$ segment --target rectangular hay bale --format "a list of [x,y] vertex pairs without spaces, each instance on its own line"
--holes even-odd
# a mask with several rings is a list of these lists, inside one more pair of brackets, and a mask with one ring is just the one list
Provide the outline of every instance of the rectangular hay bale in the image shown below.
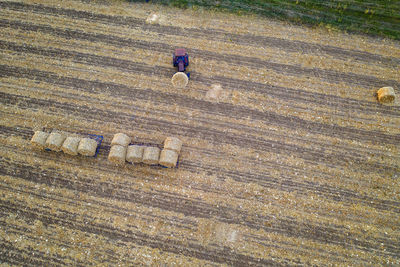
[[142,161],[144,149],[145,147],[143,146],[135,145],[131,145],[127,147],[126,160],[127,161],[131,163],[139,163]]
[[108,159],[109,161],[118,165],[125,163],[126,157],[127,148],[126,146],[116,145],[112,145],[108,157]]
[[176,167],[178,159],[178,153],[175,151],[167,149],[163,149],[161,152],[159,162],[160,165],[170,168]]
[[32,137],[31,141],[30,141],[33,146],[40,149],[44,149],[46,146],[46,141],[50,134],[42,131],[35,131],[34,135]]
[[78,148],[81,138],[72,136],[68,136],[65,140],[61,148],[62,151],[67,154],[72,155],[78,155]]
[[144,150],[143,155],[142,162],[149,165],[154,165],[158,164],[160,153],[160,149],[157,147],[145,147]]
[[183,142],[178,138],[174,137],[167,137],[164,142],[164,149],[167,149],[175,151],[179,154],[181,150]]
[[96,141],[96,140],[89,138],[82,138],[79,143],[78,148],[78,150],[77,150],[80,155],[87,156],[94,156],[96,153],[97,148],[98,144]]
[[129,144],[132,140],[129,136],[123,133],[119,133],[115,134],[112,140],[111,145],[112,146],[117,145],[124,146],[128,146]]
[[57,152],[61,151],[61,147],[63,143],[66,138],[66,135],[60,132],[53,131],[53,132],[49,134],[48,138],[46,139],[45,146],[46,148]]

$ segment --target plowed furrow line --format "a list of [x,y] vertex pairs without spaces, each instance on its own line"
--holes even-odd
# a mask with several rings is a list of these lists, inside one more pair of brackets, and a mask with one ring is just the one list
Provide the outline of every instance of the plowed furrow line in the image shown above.
[[[221,61],[231,64],[235,64],[239,66],[247,66],[257,68],[264,68],[273,70],[281,73],[285,73],[292,76],[312,76],[325,81],[335,83],[345,82],[351,85],[355,85],[367,88],[376,87],[380,87],[384,84],[388,84],[399,89],[400,83],[394,80],[382,80],[373,76],[362,75],[353,73],[347,73],[329,70],[324,70],[316,68],[312,69],[304,68],[297,66],[273,62],[250,57],[236,55],[220,54],[214,52],[196,49],[190,49],[189,52],[194,54],[207,60],[213,60],[217,58]],[[66,29],[60,29],[54,28],[48,25],[34,25],[22,22],[3,20],[0,20],[0,27],[8,27],[26,31],[41,32],[55,35],[64,38],[71,38],[94,42],[100,42],[123,47],[131,47],[140,48],[146,50],[155,50],[161,52],[170,53],[175,47],[165,43],[153,42],[149,42],[142,40],[137,40],[97,33],[89,33],[78,30]]]
[[235,253],[232,250],[223,248],[218,248],[214,250],[211,250],[207,247],[195,244],[183,244],[178,241],[169,240],[166,242],[140,232],[124,231],[103,224],[91,223],[86,224],[76,221],[70,221],[50,213],[38,213],[33,210],[27,210],[23,207],[14,205],[13,206],[8,202],[0,200],[0,210],[17,213],[21,216],[35,220],[39,220],[47,224],[55,224],[84,232],[103,236],[107,238],[120,240],[126,242],[133,242],[136,244],[153,248],[158,248],[170,252],[205,260],[210,260],[214,262],[231,264],[237,266],[241,265],[256,266],[262,266],[268,264],[272,264],[278,266],[282,266],[277,262],[270,260],[254,258],[246,255]]
[[400,134],[396,135],[389,135],[382,132],[365,130],[347,127],[331,125],[315,122],[308,121],[295,117],[285,116],[272,112],[263,112],[242,106],[237,106],[226,103],[212,103],[207,101],[194,99],[186,96],[167,93],[157,92],[147,89],[132,88],[124,85],[95,81],[91,81],[74,78],[59,76],[49,72],[40,71],[32,69],[24,69],[4,65],[0,65],[0,77],[7,77],[26,78],[45,82],[63,87],[65,86],[75,88],[93,93],[95,90],[121,97],[127,97],[127,99],[136,100],[140,99],[148,101],[152,99],[159,99],[160,103],[167,104],[174,103],[189,108],[196,108],[205,112],[212,114],[234,118],[258,120],[278,126],[290,128],[294,130],[301,129],[315,134],[319,134],[323,133],[328,136],[352,140],[375,143],[396,144],[400,142]]
[[[124,174],[117,171],[111,171],[108,167],[107,165],[103,164],[98,166],[98,170],[101,171],[109,173],[113,175],[124,175]],[[207,188],[206,189],[193,186],[192,185],[192,189],[204,191],[206,193],[211,193],[220,194],[221,192]],[[68,158],[62,158],[61,161],[66,163],[68,164],[75,165],[78,163],[75,161],[68,161],[67,163]],[[161,194],[166,194],[171,197],[175,197],[176,193],[171,194],[173,195],[168,194],[168,192],[156,190],[152,190]],[[109,207],[113,208],[110,206],[105,203],[102,202],[97,204],[99,204],[99,206]],[[238,196],[234,196],[234,198],[238,198],[244,200],[245,200],[245,198]],[[330,217],[332,215],[328,214],[322,214],[321,212],[321,215]],[[21,155],[26,153],[19,151]],[[51,159],[51,157],[50,157],[46,157],[44,158]],[[130,214],[133,211],[129,210],[128,210]],[[120,185],[115,185],[116,187],[120,187]],[[127,187],[129,185],[123,184]],[[127,216],[128,213],[123,214]],[[337,228],[331,225],[329,226],[332,227]],[[154,215],[150,215],[151,218]],[[190,224],[194,224],[191,221]],[[301,188],[301,184],[299,184],[300,186]],[[186,201],[186,199],[182,201]],[[341,227],[338,228],[342,229]],[[177,220],[180,221],[180,219]]]
[[[339,254],[332,251],[331,251],[326,254],[323,256],[327,258],[332,262],[334,262],[339,265],[346,265],[354,263],[354,258],[349,255]],[[363,262],[365,264],[362,266],[372,266],[370,261],[366,260],[368,259],[363,259],[357,258],[357,261]],[[264,246],[268,244],[269,243],[266,243],[264,239],[258,238],[257,238],[262,245]],[[308,249],[315,251],[320,251],[322,250],[313,248],[308,248]],[[307,247],[302,244],[302,249],[307,249],[307,248]],[[322,251],[322,252],[326,252],[324,251]],[[303,266],[303,265],[304,264],[300,265]]]
[[[25,253],[22,254],[34,255],[38,255],[37,259],[41,259],[44,263],[48,264],[51,263],[51,266],[63,266],[67,265],[66,260],[69,260],[70,262],[74,262],[74,266],[86,266],[84,262],[78,261],[74,258],[70,256],[62,256],[57,254],[52,256],[45,256],[45,252],[30,247],[27,249],[19,249],[17,246],[16,248]],[[27,235],[27,229],[22,227],[16,227],[15,225],[11,225],[4,223],[0,222],[0,226],[8,228],[7,233],[15,235],[24,236],[24,240],[28,239],[28,240],[39,243],[43,242],[43,236],[39,237],[31,236]],[[62,247],[71,249],[72,247],[67,243],[59,243]],[[52,245],[56,243],[54,240],[51,240]],[[86,247],[81,245],[79,246],[83,249]],[[112,259],[112,255],[110,255]]]
[[[80,262],[75,258],[71,258],[71,260],[63,261],[57,258],[53,260],[51,257],[44,257],[45,253],[38,250],[30,249],[19,249],[14,243],[8,242],[11,246],[3,246],[6,248],[4,253],[8,254],[10,256],[4,258],[0,256],[1,262],[5,264],[8,263],[12,265],[5,265],[8,266],[71,266],[71,265],[79,267],[84,267],[89,266],[84,262]],[[9,259],[11,257],[14,259]],[[57,263],[54,261],[57,260]],[[23,235],[23,233],[20,234]],[[1,255],[1,249],[0,252]]]
[[[7,241],[2,240],[2,244],[0,244],[0,259],[2,263],[9,263],[14,265],[29,266],[29,265],[34,266],[46,266],[44,265],[51,266],[65,266],[64,262],[60,260],[55,261],[51,258],[45,256],[39,251],[31,249],[25,250],[16,248],[14,243]],[[27,250],[29,254],[27,256]]]
[[264,46],[284,49],[291,52],[296,52],[312,54],[317,54],[324,53],[342,59],[346,60],[350,58],[368,63],[389,64],[394,66],[400,64],[400,58],[389,57],[358,50],[341,48],[328,45],[324,45],[309,43],[301,41],[293,41],[285,39],[268,36],[257,36],[248,34],[244,35],[230,33],[223,30],[211,29],[185,28],[171,26],[146,24],[144,20],[130,17],[114,16],[70,9],[49,7],[50,6],[28,4],[20,3],[0,2],[1,7],[17,11],[24,11],[28,10],[39,15],[43,14],[48,15],[64,16],[76,19],[83,19],[89,22],[97,22],[143,30],[162,34],[166,34],[176,36],[183,36],[206,39],[210,38],[224,42],[230,40],[236,43],[248,46]]
[[200,77],[196,80],[207,84],[218,83],[227,88],[231,88],[240,89],[246,91],[253,91],[258,93],[277,97],[279,99],[286,100],[289,104],[290,101],[316,105],[327,106],[337,109],[333,115],[340,115],[345,116],[348,111],[361,112],[364,114],[381,114],[385,116],[391,115],[394,116],[398,116],[400,112],[400,109],[396,107],[384,106],[380,104],[372,102],[352,99],[343,98],[338,96],[306,91],[303,90],[277,86],[269,84],[263,84],[255,82],[236,79],[218,76],[215,76],[211,79]]
[[[109,212],[123,217],[127,217],[135,215],[139,217],[140,215],[141,219],[149,223],[156,219],[168,221],[168,223],[173,226],[189,230],[193,230],[196,225],[194,222],[176,217],[168,218],[171,220],[167,220],[167,216],[160,216],[156,214],[150,213],[145,213],[141,212],[140,214],[134,210],[121,207],[116,208],[116,207],[106,202],[98,200],[92,199],[90,201],[91,204],[95,204],[98,206],[92,205],[90,206],[95,210],[100,210],[100,208],[102,212]],[[85,202],[81,200],[76,200],[72,201],[64,196],[63,195],[52,192],[45,195],[36,193],[30,187],[19,185],[18,188],[8,186],[0,184],[0,188],[8,189],[13,192],[16,192],[24,194],[27,193],[31,196],[35,196],[35,198],[43,200],[48,200],[61,203],[67,205],[78,207],[83,206]],[[86,218],[94,220],[92,216],[86,214]],[[132,228],[136,228],[136,226],[131,226]]]
[[[350,238],[351,234],[344,231],[334,230],[332,228],[302,223],[301,228],[295,220],[289,220],[285,219],[277,221],[270,217],[261,216],[256,218],[244,211],[238,210],[234,210],[228,207],[219,206],[218,208],[212,207],[208,204],[188,199],[180,199],[177,195],[174,197],[164,195],[155,197],[152,193],[146,196],[144,192],[138,192],[137,194],[131,190],[128,192],[122,188],[116,188],[117,184],[113,184],[111,188],[104,190],[93,187],[92,178],[83,178],[77,183],[72,183],[67,172],[62,175],[53,172],[49,173],[43,170],[37,170],[37,167],[31,166],[16,165],[10,162],[8,168],[3,163],[4,168],[3,175],[10,175],[36,183],[42,183],[53,186],[57,186],[86,193],[95,193],[97,197],[108,197],[111,193],[114,198],[119,200],[153,206],[158,208],[177,212],[181,212],[188,216],[207,218],[212,216],[222,222],[229,223],[241,222],[245,226],[256,229],[261,228],[268,232],[274,232],[288,236],[305,238],[328,244],[334,244],[346,247],[349,241],[360,249],[366,251],[378,249],[380,245],[376,243],[376,247],[368,241],[361,241],[357,238]],[[391,241],[387,239],[387,250],[384,254],[395,254],[400,251],[400,247]],[[274,221],[274,225],[270,227],[265,226],[264,222]],[[247,221],[251,216],[255,221]],[[113,192],[118,192],[118,194],[112,194]],[[140,197],[136,195],[141,193]]]
[[[224,170],[221,174],[221,178],[230,178],[236,181],[243,182],[254,182],[266,187],[291,192],[295,191],[306,196],[311,193],[313,193],[338,202],[344,202],[344,206],[348,203],[352,203],[356,200],[361,203],[365,204],[367,206],[371,206],[377,209],[388,210],[398,213],[400,213],[400,202],[378,199],[364,195],[360,195],[353,191],[342,188],[333,187],[313,182],[297,182],[292,180],[297,177],[291,177],[289,174],[284,177],[279,177],[279,179],[274,178],[265,174],[247,173],[235,171],[235,172]],[[185,162],[181,165],[190,170],[187,166],[196,167],[196,164],[191,162]],[[207,170],[212,171],[221,171],[220,169],[211,166],[207,166]]]
[[[98,221],[98,216],[94,217],[88,216],[87,214],[75,213],[62,209],[57,209],[57,216],[62,219],[71,223],[73,223],[80,220],[76,218],[80,218],[82,221],[82,223],[88,224],[89,222],[93,222],[97,219]],[[41,214],[49,211],[49,209],[45,209],[41,206],[39,207],[31,208],[29,209],[36,211],[36,213],[40,213]],[[23,201],[14,201],[11,203],[15,206],[19,206],[23,207],[27,204]],[[168,239],[169,235],[166,233],[162,233],[158,235],[159,238],[163,238]],[[136,226],[129,226],[129,231],[139,231]],[[106,226],[108,222],[103,220]],[[120,244],[116,247],[121,247],[122,245]]]
[[[63,256],[56,254],[53,258],[57,259],[57,262],[61,264],[60,266],[65,266],[72,261],[74,264],[74,266],[87,266],[87,261],[80,261],[75,258],[68,256]],[[17,227],[14,225],[7,224],[0,221],[0,226],[8,228],[7,232],[13,234],[27,237],[26,229],[22,227]],[[114,260],[115,263],[118,263],[118,259],[115,255],[115,252],[111,252],[111,251],[107,249],[97,250],[94,256],[100,258],[99,256],[103,255],[107,255],[107,260]],[[52,238],[50,246],[54,246],[54,244],[65,249],[67,247],[70,251],[76,248],[72,247],[71,244],[64,242],[58,242],[59,240]],[[24,250],[26,253],[34,255],[43,255],[43,252],[36,250],[29,249],[29,251]],[[43,240],[32,235],[28,237],[30,241],[37,242],[39,245]],[[79,246],[80,249],[91,250],[90,252],[94,252],[92,251],[90,246],[80,243]],[[135,264],[135,262],[126,257],[125,261],[133,265]],[[117,248],[121,247],[121,243],[115,245]],[[33,220],[30,218],[24,218],[31,222]],[[49,263],[46,259],[43,264],[47,264]],[[25,262],[21,262],[21,264],[27,264],[26,260]],[[68,259],[68,263],[65,260]]]
[[[318,105],[335,108],[335,116],[346,116],[349,111],[354,112],[359,111],[365,114],[381,114],[385,116],[392,116],[397,117],[400,112],[399,108],[387,106],[372,102],[350,99],[314,92],[309,92],[302,90],[249,81],[241,80],[229,77],[215,76],[211,78],[205,76],[200,73],[192,72],[192,79],[208,86],[218,82],[225,88],[240,90],[246,92],[255,92],[265,96],[273,96],[290,104],[299,103]],[[172,69],[159,66],[151,67],[141,63],[111,57],[107,57],[84,53],[69,50],[69,51],[55,48],[47,49],[25,45],[22,46],[15,43],[4,41],[0,41],[0,49],[5,49],[19,52],[39,55],[48,57],[53,59],[58,58],[62,58],[72,60],[77,63],[88,65],[100,66],[108,68],[115,68],[124,72],[152,75],[168,78],[172,76],[174,72]],[[295,108],[304,110],[305,109],[295,105]]]

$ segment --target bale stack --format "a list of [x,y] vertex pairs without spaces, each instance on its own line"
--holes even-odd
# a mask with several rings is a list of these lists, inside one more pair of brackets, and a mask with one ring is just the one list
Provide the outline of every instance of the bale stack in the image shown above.
[[164,147],[160,155],[159,164],[166,167],[171,168],[175,167],[177,165],[179,154],[181,150],[183,144],[181,140],[175,137],[167,137],[164,142]]
[[62,132],[56,131],[51,132],[50,134],[42,131],[36,131],[33,136],[31,140],[31,144],[35,147],[41,149],[45,149],[57,152],[63,151],[66,154],[75,156],[79,154],[85,156],[95,156],[98,145],[97,141],[93,139],[89,138],[82,138],[72,134]]
[[130,144],[132,140],[130,137],[122,133],[117,133],[114,137],[111,143],[111,147],[110,152],[108,159],[112,162],[119,165],[123,164],[126,161],[133,164],[139,163],[143,163],[149,165],[159,165],[170,168],[173,168],[177,166],[178,159],[182,146],[182,141],[175,137],[167,137],[164,142],[164,146],[162,150],[157,146],[138,144]]
[[[120,165],[126,162],[133,163],[143,163],[149,165],[159,165],[170,168],[176,167],[182,146],[182,141],[175,137],[167,137],[164,142],[164,145],[162,151],[158,146],[152,145],[148,146],[135,144],[129,145],[132,140],[129,136],[123,133],[118,133],[114,135],[111,144],[111,148],[108,156],[108,160],[116,165]],[[32,146],[41,149],[51,150],[57,152],[62,151],[66,154],[75,156],[79,154],[85,156],[95,156],[98,146],[97,141],[91,138],[83,138],[75,135],[57,131],[55,131],[48,133],[41,131],[36,131],[32,137],[31,142]]]
[[124,163],[126,159],[128,146],[132,140],[129,136],[123,133],[118,133],[114,135],[114,136],[111,143],[111,147],[108,158],[109,161],[117,165],[120,165]]

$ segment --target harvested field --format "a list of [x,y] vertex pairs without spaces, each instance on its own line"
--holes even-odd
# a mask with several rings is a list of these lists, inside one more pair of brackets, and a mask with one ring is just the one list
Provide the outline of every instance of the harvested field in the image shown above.
[[[377,102],[376,89],[390,85],[400,96],[400,42],[300,27],[261,18],[176,9],[154,5],[102,1],[98,3],[71,1],[33,0],[17,2],[0,1],[0,215],[0,262],[16,265],[99,265],[200,266],[330,265],[387,266],[400,264],[400,102],[384,105]],[[127,164],[116,166],[107,160],[113,135],[119,132],[125,133],[139,143],[161,144],[167,136],[177,137],[183,141],[178,170]],[[30,140],[35,131],[54,129],[71,133],[104,135],[104,140],[97,157],[70,156],[60,152],[45,152],[31,147]],[[170,78],[176,71],[172,66],[172,51],[178,47],[186,48],[190,57],[191,80],[185,89],[174,88]],[[158,14],[157,21],[145,22],[153,14]]]

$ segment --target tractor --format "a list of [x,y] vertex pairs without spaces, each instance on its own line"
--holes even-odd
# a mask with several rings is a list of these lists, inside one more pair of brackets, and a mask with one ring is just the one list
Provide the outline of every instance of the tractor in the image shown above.
[[174,67],[178,67],[178,71],[181,72],[185,72],[186,68],[189,64],[189,57],[185,49],[183,48],[178,48],[180,49],[176,49],[174,54],[173,55],[173,63]]
[[189,72],[185,73],[186,69],[186,68],[189,64],[189,58],[188,54],[184,48],[180,48],[175,50],[175,53],[173,53],[173,66],[178,68],[178,72],[174,74],[172,78],[171,77],[171,81],[174,87],[179,88],[185,88],[188,83],[190,77],[190,73]]

